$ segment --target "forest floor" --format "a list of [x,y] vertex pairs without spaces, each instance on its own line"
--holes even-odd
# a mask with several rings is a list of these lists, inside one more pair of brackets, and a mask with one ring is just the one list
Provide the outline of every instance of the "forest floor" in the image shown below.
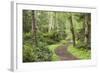
[[79,58],[77,58],[71,54],[71,53],[67,51],[67,46],[63,45],[62,46],[58,46],[55,50],[55,54],[59,56],[61,60],[77,60]]

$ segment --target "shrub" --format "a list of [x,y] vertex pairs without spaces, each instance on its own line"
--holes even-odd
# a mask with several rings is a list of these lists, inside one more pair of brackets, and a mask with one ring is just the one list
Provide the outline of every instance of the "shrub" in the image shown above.
[[30,32],[25,32],[27,33],[23,33],[23,36],[24,40],[28,40],[32,38],[32,33]]
[[33,60],[33,56],[34,58],[33,54],[33,50],[31,46],[29,45],[24,45],[23,48],[23,62],[32,62]]
[[80,41],[77,41],[76,48],[85,48],[86,49],[87,48],[85,43]]
[[61,43],[65,45],[69,43],[65,40],[61,40]]
[[40,42],[38,44],[38,48],[36,49],[37,53],[38,56],[37,61],[50,61],[53,53],[51,53],[53,52],[49,50],[46,43]]
[[53,55],[52,51],[49,50],[48,47],[44,46],[47,44],[41,42],[37,45],[39,46],[33,46],[29,44],[28,43],[24,44],[23,49],[23,62],[32,62],[45,61],[51,61],[52,55]]
[[50,50],[46,48],[35,48],[35,50],[34,51],[36,56],[37,56],[35,60],[36,62],[41,61],[50,61],[52,56],[52,52],[50,52]]

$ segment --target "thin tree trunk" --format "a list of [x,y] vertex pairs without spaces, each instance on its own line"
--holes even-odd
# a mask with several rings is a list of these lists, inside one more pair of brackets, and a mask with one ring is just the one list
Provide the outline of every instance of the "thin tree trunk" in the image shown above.
[[35,13],[32,9],[32,27],[33,39],[33,45],[36,45],[37,43],[37,42],[36,39],[37,41],[36,36],[36,30],[35,17]]
[[70,28],[72,35],[73,42],[73,46],[77,45],[76,44],[75,39],[75,35],[73,23],[73,16],[71,12],[70,14]]
[[48,32],[50,32],[52,30],[53,26],[53,12],[48,12],[49,19],[48,17],[49,24],[48,27]]

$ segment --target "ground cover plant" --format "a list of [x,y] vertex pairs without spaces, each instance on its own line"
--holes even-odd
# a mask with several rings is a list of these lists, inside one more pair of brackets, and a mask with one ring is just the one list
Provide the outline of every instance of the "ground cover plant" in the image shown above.
[[72,60],[76,60],[91,59],[91,14],[89,13],[70,12],[49,11],[33,10],[23,10],[23,29],[23,45],[22,50],[23,54],[23,61],[24,63],[29,62],[36,62],[53,61]]

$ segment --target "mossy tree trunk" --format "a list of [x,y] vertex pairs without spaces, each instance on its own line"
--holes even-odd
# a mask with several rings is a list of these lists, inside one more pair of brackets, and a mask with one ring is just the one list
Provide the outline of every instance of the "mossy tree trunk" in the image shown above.
[[70,13],[70,28],[72,35],[73,42],[73,46],[77,45],[76,44],[75,39],[75,34],[73,22],[73,15],[74,14]]

